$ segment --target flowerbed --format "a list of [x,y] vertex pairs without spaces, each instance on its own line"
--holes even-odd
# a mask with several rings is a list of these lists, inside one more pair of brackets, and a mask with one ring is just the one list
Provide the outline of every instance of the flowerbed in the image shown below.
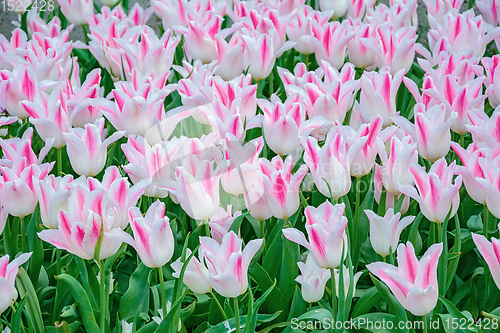
[[[460,12],[462,1],[425,0],[427,36],[418,31],[417,0],[391,0],[390,6],[370,0],[306,1],[302,0],[224,1],[152,0],[149,8],[112,1],[101,8],[89,0],[58,1],[43,11],[37,3],[4,9],[22,11],[10,41],[0,34],[1,175],[0,180],[0,326],[4,332],[379,332],[497,332],[500,324],[500,224],[500,133],[500,56],[496,53],[500,36],[498,0],[477,0],[470,10]],[[68,40],[71,29],[83,29],[86,42]],[[158,28],[146,24],[154,13],[163,20]]]

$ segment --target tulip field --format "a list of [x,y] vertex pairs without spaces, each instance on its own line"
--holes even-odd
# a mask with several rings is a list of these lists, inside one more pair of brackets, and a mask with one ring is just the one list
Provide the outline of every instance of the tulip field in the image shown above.
[[[500,332],[500,0],[389,0],[152,0],[146,9],[127,0],[83,0],[31,1],[7,0],[0,4],[0,10],[19,13],[10,35],[0,37],[0,332],[22,333],[174,333],[445,332]],[[70,38],[75,32],[83,33],[82,41]]]

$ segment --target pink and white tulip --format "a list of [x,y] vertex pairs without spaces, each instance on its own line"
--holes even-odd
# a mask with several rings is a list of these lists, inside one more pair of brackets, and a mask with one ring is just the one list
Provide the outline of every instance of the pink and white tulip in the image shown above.
[[401,116],[396,116],[392,118],[394,123],[409,133],[414,141],[417,142],[417,148],[419,155],[423,158],[433,162],[443,157],[449,152],[451,139],[450,127],[458,116],[456,112],[452,112],[450,117],[446,120],[446,106],[442,104],[430,107],[426,109],[425,105],[420,103],[415,106],[414,115],[415,124],[410,123],[407,119]]
[[295,16],[290,21],[286,29],[286,32],[289,39],[296,43],[293,48],[300,53],[305,54],[310,54],[314,52],[314,48],[303,40],[302,37],[313,34],[312,25],[314,21],[318,22],[321,25],[327,24],[330,18],[334,15],[331,10],[325,10],[321,13],[314,10],[308,5],[296,9]]
[[210,218],[209,224],[211,237],[216,240],[219,244],[222,243],[222,240],[225,234],[227,234],[233,223],[236,218],[241,215],[241,211],[233,212],[232,214],[232,205],[228,205],[226,211],[221,206],[214,215]]
[[264,197],[272,216],[281,219],[286,219],[293,215],[298,209],[300,205],[299,192],[300,185],[308,170],[307,165],[301,165],[295,174],[292,175],[293,162],[291,156],[286,157],[284,163],[281,156],[276,156],[270,161],[264,158],[259,159],[260,168],[262,173],[262,183],[264,191]]
[[0,94],[3,96],[0,102],[0,106],[8,111],[10,115],[15,116],[21,119],[26,119],[29,115],[19,103],[20,102],[26,100],[32,102],[39,91],[38,81],[37,81],[33,67],[29,64],[24,66],[16,66],[12,72],[5,70],[0,71]]
[[490,117],[482,110],[473,110],[468,113],[468,116],[471,122],[471,125],[466,125],[467,130],[472,134],[473,141],[478,142],[476,141],[485,142],[490,148],[494,148],[500,141],[500,133],[497,128],[500,128],[500,108],[497,108]]
[[351,1],[347,0],[332,1],[326,0],[320,0],[320,7],[321,11],[325,12],[326,11],[333,11],[333,17],[331,18],[336,19],[342,17],[347,12],[349,3]]
[[135,249],[144,264],[148,267],[152,268],[164,266],[172,257],[174,250],[175,241],[172,231],[170,227],[169,218],[165,216],[165,203],[156,200],[148,209],[144,217],[138,207],[131,207],[128,212],[130,223],[134,237],[122,230],[117,228],[113,229],[105,234],[109,238],[127,243]]
[[86,16],[93,14],[94,6],[93,0],[58,0],[59,6],[60,4],[61,11],[68,21],[76,25],[84,25],[88,23]]
[[392,124],[392,117],[398,115],[395,102],[397,93],[404,76],[404,69],[392,75],[389,67],[384,67],[378,72],[365,72],[361,77],[360,81],[361,93],[359,102],[355,102],[353,107],[358,111],[352,111],[360,114],[363,122],[368,123],[373,115],[382,117],[384,128]]
[[500,105],[500,66],[499,68],[500,60],[500,55],[495,55],[490,58],[484,57],[480,60],[485,69],[486,73],[486,77],[484,83],[486,87],[493,85],[493,89],[489,96],[488,95],[488,100],[491,106],[495,108]]
[[325,288],[327,282],[331,276],[331,272],[329,269],[320,267],[317,264],[310,253],[307,258],[305,263],[299,262],[297,264],[300,270],[301,274],[294,280],[302,286],[302,296],[304,300],[309,303],[316,302],[322,299],[324,294]]
[[18,295],[17,291],[15,288],[16,278],[18,273],[19,267],[29,260],[32,252],[28,253],[22,254],[20,256],[13,260],[9,263],[10,255],[6,255],[0,258],[0,313],[2,313],[10,307],[13,301],[17,299]]
[[45,227],[52,229],[58,228],[58,221],[57,216],[60,210],[68,210],[68,199],[70,194],[71,184],[70,184],[73,180],[73,175],[67,175],[63,177],[56,177],[53,175],[49,175],[44,179],[33,183],[40,206],[40,213],[42,222]]
[[361,22],[359,19],[349,19],[350,29],[355,33],[352,39],[347,43],[347,51],[350,62],[358,68],[369,70],[375,70],[376,64],[378,50],[376,53],[372,49],[365,46],[366,43],[372,43],[377,46],[380,43],[376,24],[369,24]]
[[338,204],[334,206],[328,201],[326,201],[317,208],[310,206],[305,208],[306,223],[305,227],[308,234],[309,241],[307,241],[305,235],[297,229],[293,228],[284,229],[283,232],[286,238],[307,248],[313,257],[317,265],[323,268],[334,268],[340,265],[342,258],[343,247],[346,254],[348,245],[345,231],[348,221],[344,215],[345,203]]
[[[208,269],[205,264],[204,255],[204,251],[202,247],[199,248],[199,259],[194,255],[187,265],[183,278],[183,283],[190,289],[195,293],[200,294],[204,294],[210,292],[212,288],[209,281],[209,273]],[[178,279],[184,263],[182,262],[180,258],[170,265],[175,272],[171,275]],[[186,250],[186,258],[190,256],[192,252],[188,247]]]
[[223,142],[225,159],[231,162],[228,167],[222,174],[221,181],[224,189],[228,194],[237,195],[248,192],[254,183],[256,175],[259,170],[258,159],[263,147],[264,143],[261,137],[253,140],[242,146],[240,142],[232,135],[227,135]]
[[486,23],[496,27],[500,25],[500,2],[497,0],[476,0],[475,4],[481,13],[483,18]]
[[[346,299],[347,299],[350,286],[350,281],[349,270],[346,266],[342,265],[342,270],[344,286],[344,295]],[[337,284],[335,284],[337,297],[341,296],[340,295],[340,269],[335,268],[337,269],[334,269],[334,276],[336,283]],[[360,271],[355,274],[354,273],[353,282],[353,291],[357,290],[356,289],[356,285],[363,272]]]
[[[479,252],[484,259],[488,266],[496,286],[500,289],[500,258],[498,254],[500,251],[500,240],[493,237],[490,243],[484,235],[472,233],[472,238]],[[498,227],[500,230],[500,223]]]
[[378,215],[370,210],[364,210],[370,222],[370,239],[372,246],[376,253],[380,254],[383,258],[391,253],[395,252],[398,245],[401,232],[407,226],[412,223],[416,216],[407,216],[401,219],[401,213],[394,214],[394,210],[390,207],[383,217]]
[[451,219],[457,212],[460,202],[459,190],[462,184],[462,176],[459,175],[453,182],[455,167],[455,162],[452,162],[448,167],[446,159],[442,158],[433,164],[429,172],[425,172],[425,168],[415,164],[410,165],[410,171],[413,175],[418,192],[414,187],[409,184],[404,184],[399,186],[400,191],[416,200],[419,204],[421,212],[430,222],[443,223],[449,213]]
[[118,131],[114,133],[109,137],[103,140],[104,119],[100,118],[93,124],[89,124],[85,125],[85,129],[77,128],[68,133],[63,133],[63,137],[67,143],[67,151],[72,167],[77,174],[88,176],[94,176],[101,172],[105,165],[107,153],[107,148],[110,144],[119,139],[126,133],[123,131]]
[[303,40],[311,45],[314,49],[315,56],[318,63],[319,63],[323,60],[329,63],[338,70],[344,65],[344,61],[347,44],[354,36],[355,32],[349,31],[347,21],[342,23],[335,21],[322,26],[318,22],[313,22],[312,28],[313,30],[313,35],[304,36]]
[[219,294],[225,297],[237,297],[245,292],[248,287],[248,267],[252,259],[262,245],[263,239],[255,239],[248,242],[242,251],[242,241],[232,230],[223,237],[221,244],[209,237],[200,237],[200,243],[205,252],[205,259],[209,272],[209,283]]
[[402,306],[416,316],[423,316],[431,312],[436,306],[439,294],[437,276],[437,269],[440,256],[443,250],[443,243],[431,245],[420,260],[417,259],[414,248],[410,241],[406,245],[400,244],[397,249],[397,253],[398,267],[386,263],[380,262],[372,263],[367,265],[368,270],[386,283],[396,298]]

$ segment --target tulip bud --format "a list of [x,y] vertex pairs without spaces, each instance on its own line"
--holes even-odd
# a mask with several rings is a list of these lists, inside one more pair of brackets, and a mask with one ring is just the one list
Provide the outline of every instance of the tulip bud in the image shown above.
[[331,271],[326,268],[322,268],[318,266],[310,254],[307,257],[305,264],[301,262],[297,263],[302,274],[298,276],[295,281],[302,285],[302,296],[305,301],[310,303],[319,301],[323,296],[325,288],[326,282],[330,279],[331,275]]

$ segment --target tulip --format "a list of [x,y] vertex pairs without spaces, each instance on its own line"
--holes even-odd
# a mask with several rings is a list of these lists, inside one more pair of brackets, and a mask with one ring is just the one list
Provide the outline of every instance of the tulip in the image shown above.
[[443,250],[443,243],[431,245],[419,261],[416,257],[414,247],[410,241],[406,245],[400,244],[397,249],[398,267],[386,263],[380,262],[372,263],[367,265],[368,270],[386,283],[396,298],[402,306],[416,316],[423,316],[431,312],[436,306],[439,294],[438,290],[437,269],[439,258]]
[[322,299],[327,281],[331,278],[331,271],[328,269],[319,267],[313,259],[310,253],[307,258],[305,263],[299,262],[297,264],[302,274],[298,276],[295,281],[302,285],[302,296],[305,301],[310,303],[318,301]]
[[471,50],[473,55],[477,57],[482,57],[488,44],[496,38],[500,36],[500,27],[489,29],[481,16],[475,16],[474,10],[469,10],[463,13],[456,11],[450,12],[443,17],[444,22],[440,24],[431,16],[429,16],[429,23],[432,28],[428,34],[429,45],[430,49],[434,49],[434,45],[438,43],[442,37],[448,38],[452,51],[456,53]]
[[172,65],[176,48],[180,40],[180,37],[174,37],[172,31],[166,30],[160,40],[153,29],[148,26],[141,26],[139,34],[141,40],[135,43],[123,38],[115,40],[123,48],[123,70],[127,73],[131,72],[134,68],[145,75],[149,74],[153,71],[159,74],[168,73]]
[[[146,136],[151,129],[160,126],[160,122],[167,119],[164,109],[164,99],[175,89],[175,85],[168,85],[158,90],[149,80],[151,79],[145,79],[142,83],[119,82],[115,84],[116,89],[111,90],[116,102],[105,100],[96,100],[90,103],[93,106],[99,108],[104,115],[118,131],[125,131],[127,136],[132,135],[137,135]],[[180,121],[183,116],[188,116],[183,113],[176,116],[176,122]],[[169,137],[171,133],[163,133],[165,140]],[[168,120],[175,126],[173,118]]]
[[63,14],[68,21],[76,25],[83,25],[87,24],[86,15],[90,15],[93,14],[94,6],[93,0],[58,0],[61,10]]
[[486,144],[482,142],[474,142],[467,147],[467,150],[462,147],[456,142],[452,142],[451,146],[462,162],[462,166],[458,165],[455,168],[455,173],[461,175],[462,175],[466,190],[470,197],[475,201],[486,206],[486,194],[478,182],[476,178],[486,179],[489,171],[486,167],[491,165],[485,163],[484,158],[492,162],[494,161],[500,152],[498,148],[492,149],[490,150]]
[[361,93],[359,102],[355,102],[353,107],[359,110],[363,122],[370,122],[371,116],[382,116],[384,128],[392,124],[392,118],[398,114],[395,101],[397,93],[404,76],[404,70],[400,70],[393,76],[390,72],[390,68],[384,67],[378,72],[365,72],[360,78]]
[[177,167],[176,174],[177,180],[168,187],[169,191],[175,195],[184,211],[192,218],[198,220],[208,220],[218,209],[220,200],[219,195],[219,187],[221,174],[227,165],[224,161],[219,162],[216,169],[214,171],[214,161],[210,161],[205,159],[200,161],[195,155],[187,155],[181,166]]
[[357,18],[362,19],[365,15],[368,9],[373,8],[376,2],[375,0],[350,0],[352,1],[348,1],[348,6],[347,17],[352,18]]
[[489,118],[484,111],[480,110],[473,110],[468,113],[468,116],[472,124],[470,125],[466,125],[467,130],[472,134],[473,141],[475,142],[479,141],[484,142],[491,148],[494,148],[500,141],[500,133],[498,130],[500,122],[500,108],[497,108],[492,114]]
[[332,122],[343,122],[348,111],[352,107],[355,95],[359,87],[359,81],[355,79],[355,72],[353,64],[345,64],[340,72],[325,61],[321,61],[321,67],[325,73],[324,82],[317,80],[314,82],[308,82],[303,85],[303,93],[298,92],[303,96],[309,118],[320,116]]
[[80,175],[90,176],[94,176],[101,172],[105,165],[107,153],[107,147],[113,142],[122,137],[126,133],[123,131],[118,131],[114,133],[109,137],[103,141],[101,139],[104,127],[104,119],[100,118],[93,124],[89,124],[85,125],[85,129],[75,128],[69,133],[63,133],[63,137],[67,143],[67,151],[73,170]]
[[498,66],[500,63],[500,55],[495,55],[490,58],[484,57],[480,60],[485,69],[486,73],[486,77],[484,83],[486,87],[493,85],[493,89],[489,96],[488,95],[488,100],[491,106],[495,108],[500,105],[500,86],[498,83],[500,80],[499,76],[500,74],[500,67]]
[[231,212],[232,206],[228,205],[226,211],[220,206],[216,213],[210,218],[209,224],[211,231],[211,237],[217,241],[218,243],[222,243],[222,240],[225,234],[227,234],[233,223],[236,218],[241,215],[241,211],[237,211],[232,214]]
[[187,15],[186,10],[189,5],[188,1],[182,0],[151,0],[151,6],[155,9],[156,15],[162,19],[162,24],[164,29],[170,29],[175,26],[187,26]]
[[271,8],[278,10],[279,14],[284,16],[284,15],[292,13],[296,8],[300,8],[304,7],[305,1],[306,0],[264,0],[264,3]]
[[170,227],[169,218],[165,216],[165,204],[157,200],[148,208],[145,216],[143,217],[138,207],[131,207],[128,212],[130,223],[134,237],[118,228],[113,229],[104,234],[111,239],[127,243],[135,249],[142,261],[147,267],[156,268],[164,266],[172,257],[174,250],[175,241],[172,231]]
[[416,27],[403,27],[396,30],[385,26],[376,28],[381,41],[374,44],[374,39],[369,39],[361,40],[361,43],[373,51],[377,56],[378,67],[381,68],[387,66],[391,74],[396,76],[398,72],[402,70],[405,72],[409,71],[412,65],[415,55]]
[[186,55],[189,60],[194,59],[199,60],[203,63],[210,63],[215,60],[217,60],[217,53],[215,35],[220,32],[223,17],[214,15],[207,23],[188,20],[188,28],[176,26],[175,30],[184,35],[185,47]]
[[4,208],[10,215],[22,218],[33,213],[35,209],[38,199],[36,193],[34,184],[39,180],[43,180],[52,169],[54,163],[46,163],[39,166],[34,164],[25,167],[23,159],[18,159],[13,163],[12,168],[2,167],[0,168],[3,177],[0,177],[0,200]]
[[33,164],[37,165],[41,165],[45,157],[52,147],[53,145],[53,140],[47,140],[44,147],[41,149],[38,158],[32,148],[33,130],[32,128],[28,128],[23,134],[21,138],[14,137],[6,140],[0,138],[0,146],[3,151],[3,157],[0,161],[0,165],[9,167],[10,168],[17,159],[22,159],[21,166],[20,165],[21,170],[25,167]]
[[488,25],[496,26],[500,25],[500,4],[498,0],[476,0],[475,4],[481,13],[484,20]]
[[[204,262],[204,250],[200,246],[199,250],[199,254],[200,260],[194,255],[186,267],[183,278],[183,283],[196,294],[206,294],[212,290],[209,280],[209,272]],[[172,277],[179,278],[184,263],[180,261],[182,259],[180,258],[170,265],[174,271]],[[188,247],[186,250],[186,258],[190,256],[192,252]]]
[[35,98],[35,102],[25,101],[20,102],[20,103],[30,117],[30,121],[35,127],[37,132],[44,141],[50,138],[54,138],[53,148],[62,148],[66,143],[62,134],[69,132],[71,125],[69,119],[69,114],[66,102],[66,100],[61,88],[57,88],[49,95],[43,92],[39,94],[39,99]]
[[330,63],[334,68],[339,69],[343,66],[347,44],[354,36],[354,32],[348,31],[348,27],[347,24],[336,21],[322,26],[314,21],[312,26],[313,30],[313,35],[304,36],[303,40],[313,46],[317,62],[319,63],[323,60]]
[[451,12],[455,9],[459,11],[461,7],[464,0],[423,0],[427,8],[428,17],[429,16],[433,17],[436,21],[440,23],[444,23],[444,19],[445,15]]
[[0,206],[0,235],[1,235],[6,225],[7,219],[9,214],[6,209],[2,206]]
[[258,101],[258,105],[264,112],[263,128],[266,142],[270,149],[280,155],[287,155],[296,149],[300,142],[300,137],[306,137],[316,128],[324,124],[326,121],[323,117],[318,117],[306,121],[306,112],[299,95],[291,95],[283,104],[277,95],[272,94],[270,102],[262,99]]
[[207,119],[212,128],[213,133],[217,134],[216,142],[219,142],[228,135],[232,135],[242,142],[244,140],[245,130],[245,125],[243,117],[239,112],[241,100],[239,99],[234,100],[231,104],[229,108],[216,98],[213,102],[208,105],[198,107],[199,112]]
[[391,208],[386,211],[385,215],[382,217],[370,210],[364,210],[370,222],[370,239],[372,246],[376,253],[380,254],[383,258],[395,251],[399,242],[399,238],[402,231],[405,227],[412,223],[415,217],[413,216],[407,216],[401,219],[401,213],[394,214],[394,210]]
[[369,173],[373,169],[378,152],[384,150],[384,142],[388,140],[398,129],[394,127],[389,127],[381,131],[383,119],[379,116],[372,116],[368,124],[362,124],[357,131],[348,126],[345,126],[338,129],[345,136],[348,147],[357,147],[360,141],[362,142],[362,149],[357,152],[352,158],[350,172],[352,176],[359,178]]
[[[451,130],[462,135],[468,132],[467,129],[467,125],[470,125],[470,121],[468,117],[468,111],[475,109],[484,109],[484,100],[485,100],[493,88],[493,86],[486,90],[485,94],[482,94],[482,90],[484,78],[479,78],[471,80],[464,85],[460,85],[455,78],[450,75],[446,75],[443,84],[442,88],[438,90],[434,88],[426,89],[422,89],[423,92],[441,103],[445,104],[447,118],[453,112],[457,112],[457,118],[451,125]],[[428,80],[432,80],[429,76]]]
[[244,49],[241,38],[237,33],[234,33],[228,43],[220,34],[215,35],[215,40],[217,52],[217,65],[214,70],[216,74],[220,76],[225,80],[231,80],[242,74],[244,70],[243,59],[243,51]]
[[266,176],[259,170],[255,175],[255,180],[252,187],[250,188],[248,192],[244,193],[245,204],[251,216],[262,222],[268,219],[272,216],[265,197],[265,190],[264,186],[263,181]]
[[362,148],[366,139],[360,140],[348,148],[345,140],[340,132],[330,131],[322,148],[319,147],[317,140],[311,137],[302,139],[302,145],[305,151],[303,159],[308,166],[317,188],[324,195],[328,197],[332,196],[336,200],[349,192],[351,185],[350,170],[352,161],[354,157]]
[[32,65],[28,64],[23,66],[16,66],[11,73],[6,70],[0,71],[0,93],[3,97],[0,101],[0,106],[8,111],[10,115],[15,116],[21,119],[26,119],[29,115],[19,103],[24,100],[30,101],[32,102],[39,91],[38,82]]
[[129,163],[123,167],[124,171],[128,174],[133,183],[136,184],[145,179],[151,179],[152,183],[145,191],[144,195],[150,197],[156,197],[163,198],[168,195],[168,191],[164,188],[166,184],[166,180],[171,178],[171,163],[175,157],[179,146],[184,143],[185,139],[173,139],[169,141],[164,141],[160,143],[150,146],[144,138],[139,136],[129,136],[126,144],[122,144],[121,147]]
[[445,105],[442,104],[430,107],[426,110],[425,105],[420,103],[415,106],[414,115],[415,124],[410,123],[407,119],[401,116],[396,116],[392,118],[394,123],[410,134],[413,140],[417,142],[417,148],[419,155],[423,158],[434,162],[443,157],[447,154],[450,148],[451,138],[450,128],[452,124],[458,116],[456,112],[452,112],[450,118],[446,119]]
[[412,175],[409,170],[410,165],[418,162],[417,144],[412,141],[411,137],[408,135],[400,139],[395,136],[391,138],[389,150],[389,157],[385,150],[378,151],[382,162],[381,173],[382,182],[387,191],[393,194],[400,194],[398,184],[408,184],[413,185],[414,180]]
[[[350,286],[350,282],[349,269],[343,265],[342,265],[344,285],[344,295],[346,299],[347,299]],[[337,297],[341,296],[340,295],[339,291],[340,285],[340,269],[334,269],[334,272],[336,284],[335,283]],[[358,273],[354,274],[353,281],[353,291],[355,292],[356,288],[356,285],[363,272],[356,272]]]
[[349,1],[345,0],[334,1],[324,0],[320,0],[320,7],[321,11],[333,11],[333,17],[332,17],[334,20],[341,17],[347,12]]
[[200,237],[200,243],[205,252],[205,260],[207,264],[209,272],[209,283],[222,297],[237,297],[246,292],[248,285],[248,268],[252,259],[262,245],[263,239],[258,239],[252,240],[246,244],[245,249],[242,250],[242,241],[232,230],[223,237],[221,245],[214,240],[208,237]]
[[116,253],[123,242],[109,238],[106,233],[111,230],[109,226],[114,224],[116,220],[116,215],[105,210],[106,199],[106,191],[102,188],[90,191],[82,186],[77,186],[72,190],[68,200],[68,211],[60,210],[58,214],[58,229],[51,229],[43,230],[37,234],[44,241],[50,243],[56,247],[67,251],[83,259],[93,259],[97,253],[96,248],[101,229],[103,234],[102,242],[97,260],[102,260]]
[[342,258],[342,251],[347,252],[347,236],[345,232],[347,225],[347,218],[343,216],[345,208],[345,203],[333,205],[327,200],[317,208],[310,206],[305,208],[306,223],[305,227],[309,238],[309,243],[306,239],[305,235],[297,229],[293,228],[284,229],[283,233],[286,238],[307,248],[313,257],[317,265],[323,268],[334,268],[340,265]]
[[62,178],[49,175],[43,180],[37,181],[33,183],[40,206],[40,213],[43,225],[48,228],[53,229],[58,228],[58,221],[57,217],[59,210],[68,210],[68,200],[71,188],[71,183],[73,180],[73,175],[67,175]]
[[305,6],[301,7],[295,12],[295,16],[291,19],[286,29],[286,32],[289,39],[296,43],[294,47],[297,52],[304,54],[310,54],[314,52],[314,48],[309,44],[305,42],[302,38],[304,36],[313,34],[312,27],[313,22],[315,21],[322,25],[327,24],[329,20],[335,13],[330,10],[319,13],[309,6]]
[[20,256],[13,260],[9,263],[10,255],[6,255],[0,258],[0,302],[0,313],[2,313],[6,310],[11,306],[13,300],[16,300],[18,296],[17,290],[15,288],[16,278],[18,273],[19,267],[25,263],[31,256],[32,252],[28,253],[22,254]]
[[487,157],[477,159],[484,175],[474,178],[479,185],[482,191],[484,191],[486,204],[489,211],[496,217],[500,218],[500,208],[498,204],[498,201],[500,197],[500,185],[499,181],[500,177],[500,159],[498,158],[500,145],[498,145],[490,151]]
[[359,20],[348,19],[350,26],[350,30],[354,32],[354,37],[347,43],[347,51],[350,62],[358,68],[369,70],[374,70],[376,66],[377,54],[379,52],[375,52],[364,45],[369,41],[365,41],[366,38],[376,45],[377,45],[379,36],[376,29],[376,25],[363,23]]
[[231,162],[228,167],[222,174],[221,181],[224,189],[228,194],[237,195],[247,192],[253,186],[256,175],[259,169],[258,162],[259,155],[262,150],[264,143],[262,137],[253,140],[242,146],[235,136],[228,134],[223,142],[225,159]]
[[287,157],[284,162],[280,156],[276,156],[270,161],[264,158],[259,159],[260,168],[262,173],[262,182],[264,190],[264,197],[267,203],[269,210],[274,217],[285,220],[294,214],[300,206],[299,193],[300,184],[308,170],[307,165],[301,165],[295,174],[292,175],[293,160],[291,156]]
[[446,159],[442,158],[433,164],[428,173],[425,172],[425,169],[417,164],[410,165],[410,172],[413,174],[418,191],[414,187],[409,184],[404,184],[399,186],[400,192],[410,196],[418,202],[422,213],[430,222],[443,223],[449,212],[452,219],[458,209],[460,201],[460,197],[458,192],[462,183],[462,176],[458,176],[453,184],[453,177],[455,169],[455,162],[452,162],[448,167]]
[[104,93],[104,87],[100,87],[101,77],[101,69],[95,69],[88,73],[83,84],[80,84],[80,78],[75,67],[74,69],[72,79],[76,79],[71,81],[67,80],[65,89],[63,88],[66,95],[66,103],[70,117],[70,124],[74,127],[83,127],[88,123],[94,123],[97,119],[103,117],[100,109],[91,105],[96,100],[101,100]]
[[273,37],[267,34],[261,34],[259,35],[255,34],[253,35],[242,35],[242,41],[245,48],[243,64],[244,62],[244,68],[248,68],[248,73],[257,81],[268,77],[274,67],[276,59],[286,51],[292,48],[295,43],[291,41],[285,42],[281,48],[276,49],[273,44]]
[[[500,289],[500,258],[498,254],[500,251],[500,240],[495,238],[491,238],[491,242],[483,235],[472,233],[472,238],[479,252],[488,266],[496,286]],[[500,230],[500,223],[498,227]]]
[[365,18],[365,21],[371,24],[385,24],[397,30],[404,27],[409,27],[411,26],[418,27],[418,16],[417,12],[418,2],[417,0],[391,0],[389,8],[385,3],[379,3],[375,8],[368,8]]

